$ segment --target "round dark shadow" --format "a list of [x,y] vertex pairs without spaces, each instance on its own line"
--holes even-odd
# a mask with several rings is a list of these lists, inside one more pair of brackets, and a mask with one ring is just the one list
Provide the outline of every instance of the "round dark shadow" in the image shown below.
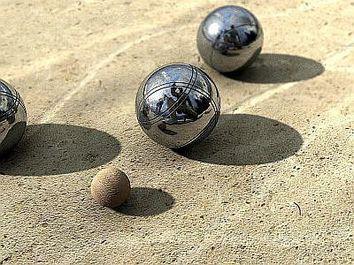
[[4,175],[13,175],[32,176],[65,174],[84,170],[97,167],[110,161],[116,157],[120,151],[120,145],[118,140],[110,134],[95,129],[79,126],[60,124],[41,124],[39,125],[29,125],[22,141],[8,154],[0,159],[0,173]]
[[130,196],[127,202],[115,209],[118,212],[122,213],[126,215],[139,216],[151,216],[155,215],[160,214],[172,208],[176,200],[168,193],[160,189],[149,188],[143,187],[138,187],[133,189],[132,187]]
[[252,83],[283,83],[292,82],[310,79],[322,74],[325,70],[324,66],[321,63],[311,59],[303,57],[284,54],[260,54],[255,61],[247,68],[241,71],[223,74],[227,77],[236,80]]
[[228,114],[220,116],[219,123],[212,134],[203,142],[184,150],[179,150],[178,153],[188,158],[209,163],[227,165],[247,165],[268,163],[278,161],[294,155],[300,148],[303,142],[301,135],[293,128],[285,124],[275,120],[260,116],[244,114]]

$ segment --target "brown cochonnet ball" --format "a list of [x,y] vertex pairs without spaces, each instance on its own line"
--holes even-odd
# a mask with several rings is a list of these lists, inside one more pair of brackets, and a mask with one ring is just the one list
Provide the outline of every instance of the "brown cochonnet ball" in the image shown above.
[[102,170],[93,178],[91,185],[91,193],[94,199],[100,204],[107,207],[113,208],[117,207],[123,203],[128,199],[130,192],[130,183],[127,175],[116,167],[109,167]]

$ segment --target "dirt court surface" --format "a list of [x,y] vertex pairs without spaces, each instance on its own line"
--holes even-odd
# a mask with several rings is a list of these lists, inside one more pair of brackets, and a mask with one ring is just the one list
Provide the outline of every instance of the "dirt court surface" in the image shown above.
[[[330,263],[337,264],[354,263],[353,217],[354,83],[354,1],[342,0],[282,1],[278,0],[232,1],[133,1],[127,0],[87,1],[0,0],[0,76],[16,87],[25,100],[29,115],[29,124],[26,136],[10,156],[0,161],[0,264],[89,264],[158,264],[165,263],[188,264],[263,264]],[[142,131],[135,118],[135,94],[142,79],[155,68],[163,64],[180,61],[194,64],[207,71],[219,87],[222,99],[222,113],[218,126],[206,142],[187,154],[179,154],[153,143]],[[212,9],[227,4],[241,5],[252,11],[259,19],[264,29],[265,37],[262,55],[248,71],[239,76],[224,76],[209,68],[198,56],[195,37],[200,22]],[[90,194],[90,184],[94,174],[110,164],[117,165],[129,175],[133,189],[131,199],[118,210],[105,209],[94,202]]]

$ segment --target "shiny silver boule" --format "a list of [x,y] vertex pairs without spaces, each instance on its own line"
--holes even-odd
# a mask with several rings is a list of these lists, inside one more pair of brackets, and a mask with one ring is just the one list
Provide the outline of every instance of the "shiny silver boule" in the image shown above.
[[18,92],[7,83],[0,79],[0,156],[6,153],[20,141],[25,131],[27,122],[27,114],[25,106]]
[[177,149],[186,147],[205,139],[211,132],[217,123],[220,112],[220,97],[217,87],[208,75],[200,69],[190,64],[177,63],[167,65],[157,69],[148,76],[142,83],[137,93],[136,100],[136,113],[138,121],[143,130],[151,139],[160,144],[173,149]]
[[261,51],[263,43],[263,30],[258,20],[251,12],[244,8],[237,6],[223,6],[211,12],[202,22],[199,28],[197,38],[197,44],[198,50],[201,56],[206,63],[216,70],[223,73],[232,72],[244,69],[254,61]]

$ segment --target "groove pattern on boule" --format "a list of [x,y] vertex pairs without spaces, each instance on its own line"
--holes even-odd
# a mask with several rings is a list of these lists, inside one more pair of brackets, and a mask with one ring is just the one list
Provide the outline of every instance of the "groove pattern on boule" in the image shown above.
[[27,123],[27,112],[23,101],[19,93],[9,84],[3,80],[0,79],[0,156],[1,156],[7,153],[15,146],[16,146],[23,136],[25,132]]
[[195,66],[184,63],[173,63],[161,67],[153,71],[142,83],[136,95],[136,111],[137,119],[142,129],[151,139],[160,144],[173,149],[179,149],[187,147],[202,141],[210,134],[216,125],[220,114],[220,96],[217,87],[210,77],[202,70]]

